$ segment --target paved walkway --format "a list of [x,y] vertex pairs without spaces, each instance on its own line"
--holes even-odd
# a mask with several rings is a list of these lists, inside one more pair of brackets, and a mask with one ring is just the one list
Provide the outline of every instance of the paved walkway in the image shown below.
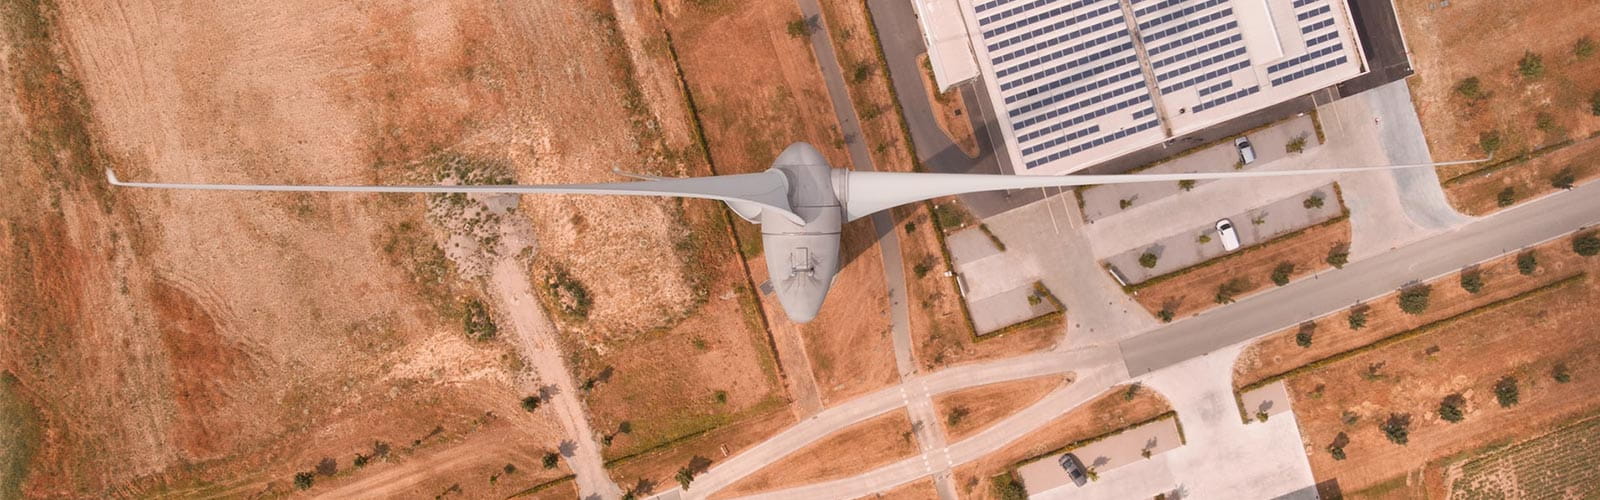
[[[1067,450],[1077,456],[1084,465],[1100,475],[1124,466],[1146,463],[1155,457],[1181,446],[1179,422],[1176,418],[1169,418],[1140,426],[1075,449]],[[1017,472],[1028,490],[1033,493],[1040,493],[1057,488],[1066,488],[1069,492],[1077,488],[1058,461],[1062,454],[1056,454],[1020,467]],[[1146,451],[1150,452],[1150,457],[1143,456]]]

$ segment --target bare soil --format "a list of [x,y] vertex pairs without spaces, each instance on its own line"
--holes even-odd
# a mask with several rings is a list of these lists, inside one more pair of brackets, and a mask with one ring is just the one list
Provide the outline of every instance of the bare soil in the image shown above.
[[840,478],[876,468],[914,455],[917,450],[909,417],[904,410],[897,410],[870,419],[834,433],[750,475],[716,494],[720,498],[730,498]]
[[953,479],[959,492],[974,500],[994,498],[989,480],[995,476],[1007,472],[1016,463],[1065,446],[1073,442],[1098,436],[1157,416],[1172,410],[1166,400],[1153,391],[1139,390],[1131,401],[1124,399],[1125,386],[1118,386],[1111,389],[1087,403],[1053,420],[995,452],[956,468]]
[[925,54],[919,57],[919,65],[924,69],[920,73],[924,87],[931,98],[932,109],[939,126],[959,149],[969,157],[976,157],[979,152],[970,117],[966,116],[967,109],[959,87],[953,88],[945,92],[940,92],[934,79],[928,56]]
[[1240,278],[1244,286],[1235,293],[1235,300],[1242,299],[1252,293],[1275,286],[1271,279],[1274,269],[1281,263],[1287,262],[1293,264],[1294,270],[1290,275],[1290,280],[1332,268],[1325,260],[1332,248],[1349,244],[1351,232],[1349,218],[1343,218],[1331,223],[1314,225],[1297,234],[1245,249],[1227,256],[1223,260],[1204,263],[1195,268],[1178,272],[1183,273],[1150,285],[1139,288],[1134,299],[1153,314],[1165,309],[1172,311],[1175,318],[1187,317],[1221,305],[1216,300],[1219,286]]
[[[1600,262],[1585,258],[1575,265],[1592,275],[1492,308],[1477,311],[1468,319],[1289,378],[1288,385],[1317,480],[1334,481],[1345,493],[1375,489],[1388,496],[1403,488],[1404,496],[1444,497],[1440,460],[1497,443],[1540,434],[1582,415],[1592,414],[1600,405],[1600,354],[1594,346],[1600,339],[1592,328],[1591,312],[1600,302],[1600,287],[1594,286],[1592,274],[1600,270]],[[1378,426],[1393,414],[1410,415],[1408,442],[1404,446],[1390,442]],[[1454,424],[1439,418],[1440,401],[1452,393],[1465,397],[1464,420]],[[1506,409],[1497,402],[1494,386],[1503,377],[1513,376],[1518,386],[1518,403]],[[1347,460],[1334,460],[1325,449],[1342,431],[1348,437]],[[1567,383],[1556,382],[1551,375],[1557,364],[1565,365],[1572,379]],[[1570,250],[1552,248],[1542,252],[1542,261],[1556,260],[1556,253]],[[1439,283],[1436,290],[1453,284]]]
[[735,421],[700,434],[634,455],[617,459],[607,465],[619,487],[642,495],[665,490],[676,486],[675,475],[679,468],[695,466],[712,467],[719,461],[739,453],[794,423],[794,416],[787,408],[779,407],[760,414],[744,416]]
[[1036,402],[1049,392],[1070,383],[1066,375],[1051,375],[991,384],[936,396],[933,402],[943,422],[948,441],[953,442],[959,441],[987,428],[992,424]]
[[884,492],[862,497],[857,500],[931,500],[939,497],[932,478],[925,478],[920,480],[905,484]]
[[[1579,38],[1600,39],[1600,12],[1587,0],[1555,0],[1533,3],[1455,2],[1444,8],[1426,0],[1395,1],[1417,75],[1409,80],[1432,154],[1440,158],[1483,158],[1479,134],[1497,131],[1502,144],[1494,155],[1502,160],[1570,139],[1583,139],[1600,130],[1600,117],[1589,112],[1588,98],[1600,87],[1600,53],[1580,58],[1574,50]],[[1547,181],[1512,173],[1529,165],[1511,167],[1495,174],[1524,192],[1538,192]],[[1519,73],[1519,63],[1529,52],[1542,58],[1543,73],[1531,78]],[[1480,84],[1478,98],[1456,90],[1463,80],[1476,77]],[[1474,169],[1474,165],[1441,169],[1441,179],[1447,179]],[[1540,114],[1548,116],[1549,125],[1541,130],[1538,125]],[[1472,210],[1473,204],[1458,204],[1464,210]],[[1465,189],[1447,185],[1448,192]]]

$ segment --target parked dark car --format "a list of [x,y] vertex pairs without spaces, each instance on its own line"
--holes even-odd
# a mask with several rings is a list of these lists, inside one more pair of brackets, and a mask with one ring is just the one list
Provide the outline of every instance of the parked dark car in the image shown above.
[[1086,469],[1080,460],[1073,453],[1069,453],[1061,456],[1057,461],[1067,473],[1070,479],[1078,486],[1084,486],[1088,480]]

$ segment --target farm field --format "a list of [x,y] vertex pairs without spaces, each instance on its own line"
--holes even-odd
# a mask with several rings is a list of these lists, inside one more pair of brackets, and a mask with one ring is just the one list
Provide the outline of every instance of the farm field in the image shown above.
[[[1380,331],[1367,339],[1403,333],[1395,339],[1290,374],[1287,383],[1314,472],[1326,495],[1333,487],[1352,498],[1444,496],[1441,460],[1495,443],[1532,437],[1600,408],[1600,351],[1592,348],[1600,339],[1590,327],[1589,312],[1600,302],[1600,290],[1592,281],[1600,261],[1573,255],[1569,237],[1537,249],[1540,270],[1530,279],[1499,262],[1484,267],[1485,294],[1495,293],[1499,300],[1473,299],[1462,307],[1450,288],[1460,289],[1459,276],[1448,276],[1433,283],[1426,318],[1441,321],[1417,328],[1418,320],[1394,318],[1401,314],[1390,298],[1370,303],[1370,328]],[[1283,333],[1262,342],[1257,353],[1241,359],[1246,367],[1277,364],[1278,368],[1241,373],[1266,373],[1303,363],[1304,357],[1285,355]],[[1322,338],[1348,349],[1364,342],[1340,343],[1341,329],[1319,327],[1311,342],[1314,349]],[[1397,443],[1382,426],[1400,430],[1404,444]],[[1323,322],[1346,322],[1341,313]],[[1457,422],[1446,420],[1446,405]],[[1346,457],[1337,459],[1334,448]]]
[[[1593,45],[1600,42],[1600,12],[1587,0],[1549,0],[1537,2],[1452,2],[1447,8],[1426,0],[1400,0],[1395,3],[1417,75],[1409,81],[1431,152],[1435,158],[1478,158],[1492,152],[1497,160],[1508,161],[1472,176],[1489,176],[1491,184],[1514,190],[1516,202],[1553,190],[1548,179],[1564,168],[1583,168],[1577,173],[1586,179],[1598,173],[1581,161],[1519,162],[1518,156],[1545,153],[1594,136],[1600,129],[1600,115],[1590,111],[1590,100],[1600,88],[1600,56]],[[1457,208],[1474,214],[1494,209],[1478,201],[1483,197],[1481,181],[1461,182],[1450,180],[1482,167],[1461,166],[1441,169],[1440,177]]]
[[995,499],[991,484],[995,476],[1007,473],[1019,462],[1050,452],[1077,441],[1097,437],[1158,416],[1171,411],[1171,407],[1163,397],[1151,390],[1145,389],[1136,390],[1132,399],[1127,399],[1128,386],[1116,386],[1067,413],[1057,417],[1044,425],[1007,445],[999,450],[957,467],[952,475],[957,491],[971,499]]
[[1588,498],[1600,493],[1600,442],[1600,418],[1590,417],[1584,420],[1532,439],[1514,444],[1490,449],[1449,466],[1445,474],[1451,500],[1472,500],[1492,498]]

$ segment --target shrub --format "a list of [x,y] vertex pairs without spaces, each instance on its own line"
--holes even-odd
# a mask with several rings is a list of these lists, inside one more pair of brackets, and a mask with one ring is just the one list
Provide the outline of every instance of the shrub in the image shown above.
[[913,267],[913,273],[918,278],[924,278],[931,270],[931,266],[927,258],[918,262]]
[[1343,448],[1350,442],[1348,435],[1343,432],[1339,432],[1334,439],[1328,446],[1328,450],[1335,460],[1344,460],[1346,456]]
[[991,483],[991,491],[994,496],[1002,500],[1026,500],[1028,496],[1025,487],[1017,481],[1009,474],[1003,474],[995,478]]
[[786,31],[791,37],[800,38],[809,36],[814,32],[814,28],[808,21],[803,18],[797,18],[786,23]]
[[315,469],[316,473],[325,476],[331,476],[337,473],[337,469],[338,469],[336,460],[330,457],[325,457],[319,461]]
[[715,401],[719,404],[726,404],[728,400],[728,393],[723,390],[716,390],[713,395]]
[[959,425],[970,412],[965,406],[958,406],[953,408],[947,416],[947,425],[951,427],[955,427]]
[[1178,181],[1178,187],[1184,191],[1189,191],[1193,189],[1196,185],[1196,181],[1192,179],[1187,179]]
[[910,233],[914,232],[916,228],[915,222],[906,222],[903,227],[905,232]]
[[1516,263],[1519,272],[1523,275],[1532,275],[1537,270],[1538,264],[1536,252],[1532,251],[1528,251],[1518,255]]
[[1494,391],[1498,402],[1501,407],[1508,408],[1517,404],[1519,396],[1519,390],[1517,380],[1512,376],[1508,375],[1498,380],[1494,387]]
[[1559,171],[1551,177],[1551,186],[1560,189],[1571,189],[1574,185],[1576,181],[1576,175],[1570,168],[1566,168]]
[[521,401],[521,406],[525,411],[532,412],[536,411],[543,401],[536,395],[525,396]]
[[1207,234],[1201,233],[1203,234],[1198,235],[1196,239],[1197,243],[1204,244],[1211,242],[1212,238]]
[[498,331],[497,325],[483,302],[475,298],[467,300],[464,304],[463,323],[465,334],[473,340],[484,341],[493,339]]
[[357,468],[361,468],[367,465],[370,461],[371,457],[357,452],[353,461],[353,466]]
[[1573,50],[1573,54],[1580,59],[1584,59],[1590,57],[1596,52],[1597,44],[1594,39],[1588,36],[1584,36],[1575,42]]
[[1119,199],[1119,209],[1128,209],[1133,205],[1133,201],[1130,199]]
[[1343,460],[1347,458],[1343,448],[1341,447],[1330,447],[1329,450],[1331,457],[1336,460]]
[[1324,207],[1324,198],[1320,195],[1312,195],[1304,200],[1303,203],[1304,208],[1309,209],[1314,209]]
[[544,469],[552,469],[556,467],[560,456],[554,452],[548,452],[542,457],[541,464]]
[[683,490],[688,490],[694,478],[694,473],[687,467],[679,469],[674,476],[675,480],[679,483]]
[[1171,309],[1167,307],[1163,307],[1162,309],[1157,312],[1157,317],[1164,323],[1169,323],[1173,320],[1175,316],[1175,312]]
[[1554,380],[1559,383],[1567,383],[1571,381],[1570,373],[1568,367],[1563,363],[1558,363],[1552,367],[1551,375]]
[[1302,134],[1295,137],[1286,143],[1285,148],[1286,153],[1290,153],[1290,154],[1303,152],[1307,143],[1307,135]]
[[1262,410],[1258,410],[1258,411],[1255,415],[1257,421],[1263,423],[1267,422],[1270,416],[1266,411]]
[[1429,299],[1431,292],[1431,285],[1416,285],[1402,290],[1399,295],[1399,306],[1401,310],[1409,314],[1415,315],[1420,314],[1426,311],[1429,305]]
[[1137,395],[1141,387],[1141,383],[1135,383],[1127,386],[1123,394],[1124,401],[1132,401]]
[[1499,207],[1507,207],[1515,203],[1516,197],[1515,188],[1509,186],[1497,193],[1496,201]]
[[1478,100],[1485,97],[1481,87],[1481,82],[1479,78],[1475,77],[1468,77],[1458,82],[1455,87],[1455,92],[1465,98],[1472,100]]
[[1575,237],[1572,242],[1572,248],[1574,252],[1581,256],[1590,257],[1600,254],[1600,235],[1593,231]]
[[1146,252],[1139,257],[1138,261],[1141,266],[1147,268],[1151,268],[1155,267],[1158,261],[1158,257],[1154,253]]
[[1550,133],[1554,132],[1556,128],[1555,120],[1554,116],[1546,112],[1538,112],[1535,117],[1535,125],[1537,129],[1543,132]]
[[1600,90],[1598,90],[1593,94],[1592,94],[1589,100],[1591,113],[1596,116],[1600,116]]
[[1218,286],[1218,289],[1215,298],[1216,304],[1227,304],[1233,302],[1235,295],[1249,289],[1249,282],[1241,278],[1235,278]]
[[1350,329],[1354,330],[1358,330],[1365,327],[1367,323],[1367,314],[1365,310],[1357,310],[1349,313],[1347,318]]
[[1282,262],[1276,266],[1272,272],[1270,277],[1273,283],[1278,286],[1282,286],[1287,285],[1290,281],[1290,277],[1295,269],[1294,264],[1289,262]]
[[1466,291],[1472,294],[1476,294],[1480,292],[1484,285],[1481,272],[1475,270],[1473,271],[1463,272],[1460,277],[1460,286]]
[[1486,153],[1491,154],[1495,153],[1502,146],[1502,138],[1500,134],[1497,130],[1492,130],[1480,133],[1479,140],[1480,149]]
[[1524,56],[1518,63],[1518,71],[1523,77],[1531,79],[1541,77],[1545,69],[1541,56],[1530,51],[1526,51]]
[[1313,332],[1311,329],[1301,328],[1295,336],[1296,344],[1303,348],[1307,348],[1311,347],[1313,339]]
[[1448,422],[1454,423],[1459,422],[1464,418],[1464,407],[1466,403],[1465,398],[1459,394],[1451,394],[1443,399],[1440,404],[1438,410],[1440,418]]
[[853,82],[858,84],[863,83],[871,77],[873,73],[873,69],[870,64],[863,62],[854,66],[852,77]]
[[1342,268],[1349,262],[1349,254],[1348,247],[1344,245],[1337,245],[1330,249],[1329,253],[1325,260],[1329,264],[1336,268]]
[[1409,414],[1395,414],[1391,413],[1390,417],[1380,425],[1380,428],[1391,442],[1401,445],[1407,444],[1408,438],[1408,431],[1411,421]]
[[295,473],[293,480],[294,485],[297,489],[304,490],[309,489],[314,483],[314,473],[309,471]]

